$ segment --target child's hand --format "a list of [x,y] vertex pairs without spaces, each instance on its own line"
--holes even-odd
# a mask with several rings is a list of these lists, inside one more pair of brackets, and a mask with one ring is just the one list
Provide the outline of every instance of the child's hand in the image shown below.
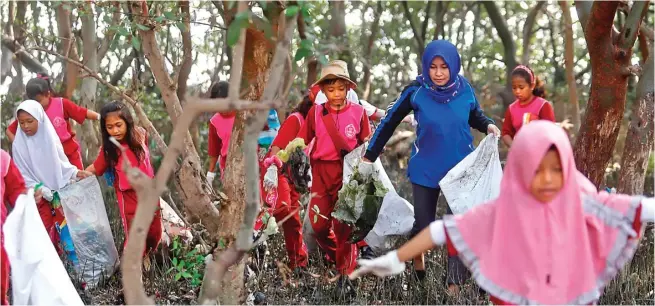
[[77,172],[76,177],[79,179],[83,179],[85,178],[93,175],[92,173],[88,171],[81,170]]
[[360,259],[362,260],[358,260],[360,267],[348,276],[352,280],[367,274],[371,273],[379,277],[382,277],[396,275],[402,273],[405,269],[405,263],[400,261],[397,255],[397,251],[394,250],[383,256],[370,260]]

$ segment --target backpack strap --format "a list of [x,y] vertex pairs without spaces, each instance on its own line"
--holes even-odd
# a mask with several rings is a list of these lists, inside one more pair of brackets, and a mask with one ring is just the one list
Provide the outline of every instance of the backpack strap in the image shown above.
[[321,112],[320,116],[331,139],[337,151],[342,158],[346,156],[349,152],[346,142],[343,138],[338,132],[335,125],[334,121],[327,110],[324,105],[317,105],[321,108]]

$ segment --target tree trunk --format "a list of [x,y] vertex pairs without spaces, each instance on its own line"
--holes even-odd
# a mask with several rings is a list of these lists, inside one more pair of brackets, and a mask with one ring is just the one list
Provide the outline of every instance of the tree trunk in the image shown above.
[[[190,31],[191,26],[190,23],[190,11],[189,7],[190,5],[188,0],[179,1],[180,10],[185,28],[182,32],[183,54],[181,66],[177,78],[177,94],[178,98],[184,106],[185,102],[185,98],[187,90],[187,84],[193,63],[192,48],[192,43]],[[200,150],[199,130],[197,121],[191,126],[189,131],[196,151]]]
[[539,14],[542,8],[546,3],[545,1],[538,1],[534,8],[531,9],[525,21],[523,29],[523,46],[521,62],[525,65],[528,65],[530,57],[531,43],[531,39],[534,25]]
[[569,102],[573,108],[573,132],[576,133],[580,126],[580,111],[577,93],[577,86],[575,78],[574,64],[574,50],[573,25],[568,1],[559,1],[559,4],[562,10],[565,32],[565,62],[569,96]]
[[364,89],[362,96],[362,100],[368,100],[370,95],[371,89],[371,71],[372,65],[371,60],[371,56],[375,41],[377,32],[379,32],[380,18],[383,12],[383,8],[382,1],[378,1],[376,8],[375,15],[374,19],[371,25],[371,33],[368,39],[365,51],[364,60],[364,66],[363,77],[361,83]]
[[[62,4],[57,7],[57,12],[56,16],[58,31],[61,40],[60,47],[60,53],[75,61],[79,61],[79,58],[76,45],[74,42],[74,37],[71,29],[72,25],[70,19],[71,12],[66,10]],[[64,88],[61,95],[65,98],[70,99],[72,96],[77,86],[77,81],[79,73],[79,69],[75,65],[69,64],[65,61],[62,61],[65,71],[64,82]]]
[[[4,84],[6,77],[11,75],[12,65],[13,58],[12,53],[8,48],[3,45],[0,47],[2,54],[0,57],[0,84]],[[10,1],[7,3],[8,7],[8,14],[7,21],[3,27],[3,34],[9,37],[13,37],[12,28],[14,21],[14,1]],[[3,17],[2,20],[4,20],[4,10],[2,13]]]
[[[438,1],[437,3],[435,15],[436,15],[435,22],[435,28],[433,37],[433,41],[439,39],[439,35],[441,35],[443,39],[444,37],[444,21],[445,15],[448,10],[450,2],[451,1]],[[476,15],[476,19],[477,17],[479,15]]]
[[[98,64],[97,53],[95,16],[93,10],[92,4],[89,3],[84,6],[85,14],[81,16],[83,41],[84,45],[83,54],[83,59],[87,67],[94,71],[98,71]],[[98,150],[100,146],[99,140],[97,137],[98,133],[92,120],[85,120],[80,129],[82,132],[81,151],[83,160],[87,162],[94,159],[98,154]],[[93,78],[83,78],[80,94],[81,104],[85,108],[93,110],[97,109],[95,100],[97,91],[97,81]]]
[[[592,70],[591,90],[585,113],[585,117],[579,131],[574,148],[574,152],[576,163],[580,171],[590,179],[597,187],[603,182],[606,165],[610,161],[618,135],[625,107],[628,75],[627,71],[629,66],[636,34],[633,39],[616,39],[618,34],[613,28],[614,17],[618,6],[618,2],[594,2],[590,11],[582,14],[587,17],[587,23],[583,24]],[[647,9],[647,3],[635,2],[622,33],[638,32],[643,16],[641,10]],[[580,2],[575,1],[577,6],[581,6]]]
[[[204,173],[202,169],[202,164],[188,133],[187,132],[181,157],[182,161],[175,173],[175,185],[185,209],[191,215],[190,222],[201,221],[210,234],[214,235],[219,232],[219,213],[213,202],[217,199],[209,185],[205,181]],[[154,30],[150,29],[146,31],[139,30],[139,35],[142,40],[142,49],[149,63],[156,82],[172,119],[180,114],[171,110],[181,110],[180,103],[176,93],[176,85],[171,79],[165,66],[163,58],[156,40]],[[137,16],[136,20],[141,24],[149,24],[148,15],[143,13],[148,11],[147,4],[143,2],[132,2],[131,11]]]
[[515,100],[511,90],[511,71],[517,66],[516,55],[516,49],[513,37],[505,21],[505,17],[501,15],[500,11],[494,2],[486,1],[482,3],[485,7],[494,27],[495,27],[504,47],[504,53],[503,57],[506,67],[506,85],[504,91],[498,94],[501,97],[503,106],[503,113],[508,106]]
[[654,125],[654,110],[653,105],[655,104],[654,93],[654,74],[653,59],[652,57],[646,61],[643,74],[637,86],[637,99],[633,104],[630,120],[621,162],[621,169],[618,182],[617,191],[621,193],[634,195],[643,194],[645,177],[649,156],[652,152],[653,147]]
[[338,59],[346,61],[350,77],[353,80],[357,80],[357,72],[354,65],[352,53],[350,49],[349,38],[348,38],[345,20],[345,1],[330,1],[329,5],[331,13],[330,28],[329,32],[331,36],[337,39],[338,43],[342,45],[342,49],[338,54]]
[[[231,136],[224,178],[224,191],[230,201],[221,207],[219,218],[219,237],[225,239],[228,243],[234,241],[241,225],[244,215],[244,210],[247,194],[245,177],[246,159],[242,151],[247,122],[252,119],[254,112],[237,112]],[[253,28],[247,28],[245,32],[245,49],[243,54],[242,85],[241,91],[246,90],[245,96],[241,98],[254,101],[260,100],[269,77],[268,72],[272,59],[274,46],[266,37],[263,32]],[[223,289],[220,297],[221,305],[240,304],[245,301],[245,293],[243,273],[245,267],[243,259],[226,274],[223,283]],[[269,3],[265,12],[272,25],[273,33],[278,33],[278,17],[282,9],[277,4]],[[229,21],[233,18],[223,18]]]

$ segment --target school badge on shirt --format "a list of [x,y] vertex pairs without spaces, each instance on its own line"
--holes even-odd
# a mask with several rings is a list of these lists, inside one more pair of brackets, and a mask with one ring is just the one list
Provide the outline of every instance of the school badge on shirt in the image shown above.
[[540,119],[536,116],[534,114],[527,112],[523,114],[522,126],[523,125],[525,125],[532,121]]
[[345,127],[344,132],[346,137],[351,139],[355,137],[356,135],[356,130],[354,124],[350,124]]

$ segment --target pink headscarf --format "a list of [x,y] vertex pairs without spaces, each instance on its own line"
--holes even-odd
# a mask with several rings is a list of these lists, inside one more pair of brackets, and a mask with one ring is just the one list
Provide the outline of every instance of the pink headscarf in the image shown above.
[[[478,284],[491,295],[506,302],[516,304],[590,304],[600,297],[602,289],[631,258],[637,246],[637,239],[629,239],[636,235],[632,226],[641,198],[621,195],[598,194],[593,186],[576,168],[570,143],[564,131],[552,122],[539,120],[526,125],[517,135],[509,154],[501,185],[501,193],[497,199],[485,205],[480,205],[464,214],[444,219],[444,223],[451,241]],[[529,191],[529,186],[541,161],[552,145],[557,148],[562,162],[564,181],[564,187],[552,202],[545,204],[536,200]]]

